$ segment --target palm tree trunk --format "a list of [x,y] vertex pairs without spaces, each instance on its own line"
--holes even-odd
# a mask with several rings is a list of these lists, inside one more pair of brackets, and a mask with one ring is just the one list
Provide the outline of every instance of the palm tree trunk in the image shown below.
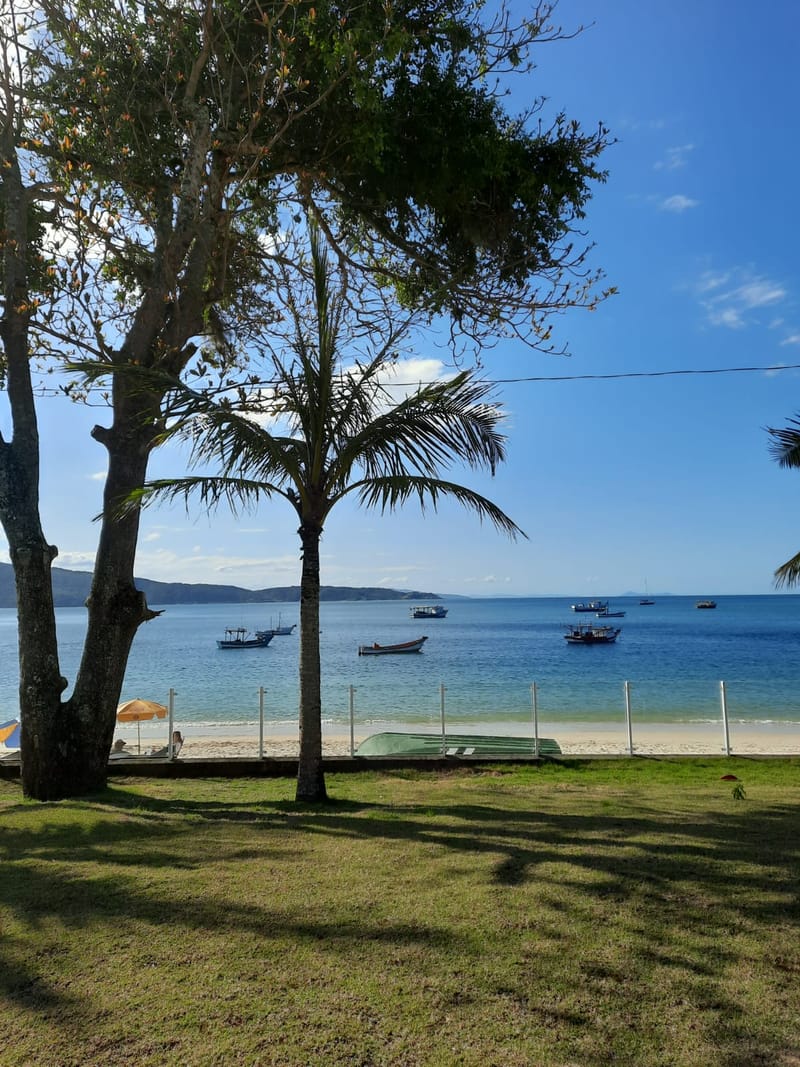
[[299,721],[300,745],[296,794],[296,800],[304,802],[324,802],[327,798],[322,761],[321,694],[321,680],[319,634],[320,581],[319,544],[322,530],[317,522],[304,521],[299,530],[302,546],[302,561],[300,603],[300,668],[299,673],[300,695]]

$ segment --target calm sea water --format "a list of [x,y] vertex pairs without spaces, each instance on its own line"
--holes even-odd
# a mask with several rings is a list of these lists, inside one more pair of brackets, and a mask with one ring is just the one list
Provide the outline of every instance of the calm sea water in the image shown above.
[[[639,722],[718,722],[720,713],[720,681],[725,681],[730,721],[800,723],[800,595],[718,597],[716,611],[696,610],[694,597],[656,597],[653,606],[639,606],[638,599],[618,598],[611,605],[627,615],[611,622],[623,628],[616,645],[572,647],[562,639],[566,623],[595,616],[572,614],[569,603],[578,598],[459,599],[446,602],[450,612],[445,620],[412,620],[407,602],[325,603],[320,607],[324,719],[331,724],[348,723],[351,685],[357,723],[377,727],[388,722],[435,724],[441,716],[442,685],[448,721],[476,725],[486,721],[530,722],[532,682],[536,682],[540,718],[547,721],[609,721],[624,716],[624,682],[629,681],[632,709]],[[219,651],[215,643],[228,625],[264,629],[272,622],[299,622],[298,604],[168,606],[163,615],[139,628],[121,699],[139,696],[166,702],[172,688],[177,721],[198,726],[242,726],[259,721],[259,691],[263,686],[265,722],[273,726],[297,723],[299,634],[275,638],[266,649]],[[13,717],[18,711],[17,633],[15,612],[0,611],[0,718]],[[84,609],[61,609],[58,614],[62,672],[71,682],[78,665],[85,627]],[[358,644],[400,642],[426,633],[429,638],[423,653],[410,656],[358,657]]]

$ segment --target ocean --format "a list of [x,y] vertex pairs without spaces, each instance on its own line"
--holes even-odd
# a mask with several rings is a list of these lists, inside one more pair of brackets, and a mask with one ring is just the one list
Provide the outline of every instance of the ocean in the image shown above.
[[[716,596],[717,610],[697,610],[695,597],[655,597],[653,606],[639,606],[639,598],[613,598],[611,610],[625,610],[625,618],[608,620],[623,630],[616,645],[571,647],[563,638],[567,623],[594,620],[594,616],[573,614],[569,606],[581,597],[444,600],[450,612],[444,620],[413,620],[408,601],[325,603],[321,604],[321,646],[324,722],[333,726],[349,724],[351,698],[356,724],[373,730],[398,722],[427,727],[440,723],[443,705],[448,723],[477,728],[495,722],[530,724],[534,681],[540,720],[551,723],[620,721],[625,715],[625,685],[628,681],[633,718],[646,723],[693,723],[720,722],[720,682],[724,682],[730,722],[800,724],[800,595]],[[261,699],[269,728],[297,727],[299,630],[261,649],[222,651],[215,645],[226,627],[243,626],[251,630],[300,621],[298,604],[261,605],[169,605],[158,618],[142,626],[134,642],[121,699],[140,697],[167,703],[172,689],[176,721],[193,727],[242,728],[258,723]],[[17,629],[15,611],[0,611],[0,719],[18,715]],[[71,683],[80,659],[85,625],[84,609],[58,610],[61,671]],[[429,638],[422,653],[406,656],[358,657],[359,644],[404,642],[425,633]]]

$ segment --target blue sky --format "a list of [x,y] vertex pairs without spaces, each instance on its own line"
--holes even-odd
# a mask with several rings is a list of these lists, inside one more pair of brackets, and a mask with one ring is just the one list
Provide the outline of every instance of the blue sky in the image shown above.
[[[800,5],[772,0],[758,7],[715,0],[650,4],[635,0],[562,0],[556,15],[565,30],[587,26],[578,39],[545,45],[536,52],[537,70],[514,82],[513,111],[538,94],[588,127],[603,121],[618,140],[605,154],[608,183],[596,189],[585,226],[596,246],[591,257],[620,292],[593,313],[575,312],[555,320],[555,340],[570,347],[570,358],[545,356],[509,342],[486,355],[486,375],[496,380],[572,376],[570,381],[520,381],[498,387],[508,413],[508,461],[494,479],[459,475],[503,507],[530,537],[513,543],[452,505],[421,517],[415,506],[384,519],[344,504],[332,513],[321,545],[324,584],[420,589],[458,595],[616,595],[629,591],[699,595],[771,592],[774,568],[800,549],[800,472],[781,471],[768,455],[766,426],[780,426],[800,408],[800,370],[583,381],[580,376],[800,364],[800,282],[795,245],[800,221],[797,188]],[[210,517],[175,506],[148,511],[144,520],[136,573],[156,580],[236,584],[254,588],[299,582],[297,522],[286,504],[278,500],[236,520],[224,510]],[[46,534],[59,548],[58,565],[82,570],[92,566],[105,456],[86,430],[105,413],[81,411],[50,400],[43,408],[42,510]],[[176,455],[161,454],[152,473],[181,474]],[[433,340],[418,356],[437,359]]]

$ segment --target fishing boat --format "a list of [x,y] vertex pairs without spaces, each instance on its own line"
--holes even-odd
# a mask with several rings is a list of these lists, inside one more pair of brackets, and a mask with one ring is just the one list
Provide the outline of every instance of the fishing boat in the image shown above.
[[596,613],[596,618],[610,618],[625,617],[625,611],[614,611],[604,610]]
[[226,628],[224,638],[217,640],[218,649],[262,648],[267,646],[272,639],[273,635],[271,631],[259,631],[251,635],[244,627]]
[[277,626],[272,626],[272,621],[270,618],[270,628],[262,631],[256,631],[256,637],[260,634],[268,633],[274,636],[287,636],[292,634],[297,624],[286,625],[282,625],[281,620],[281,615],[279,614]]
[[714,609],[718,606],[714,600],[701,600],[696,603],[695,607],[698,609]]
[[446,617],[449,610],[440,605],[424,605],[422,606],[415,606],[410,609],[410,614],[413,619],[441,619]]
[[576,603],[571,605],[572,611],[578,613],[594,613],[608,611],[609,601],[593,600],[592,601]]
[[420,652],[424,643],[428,640],[427,636],[423,636],[417,639],[403,643],[388,645],[382,645],[378,643],[359,646],[358,652],[359,656],[368,655],[403,654]]
[[654,605],[655,601],[651,599],[645,598],[640,599],[639,603],[641,606],[645,606]]
[[564,636],[566,641],[571,644],[580,644],[584,645],[595,644],[607,644],[614,643],[621,632],[621,628],[605,625],[600,626],[586,623],[578,623],[567,626],[567,632]]

